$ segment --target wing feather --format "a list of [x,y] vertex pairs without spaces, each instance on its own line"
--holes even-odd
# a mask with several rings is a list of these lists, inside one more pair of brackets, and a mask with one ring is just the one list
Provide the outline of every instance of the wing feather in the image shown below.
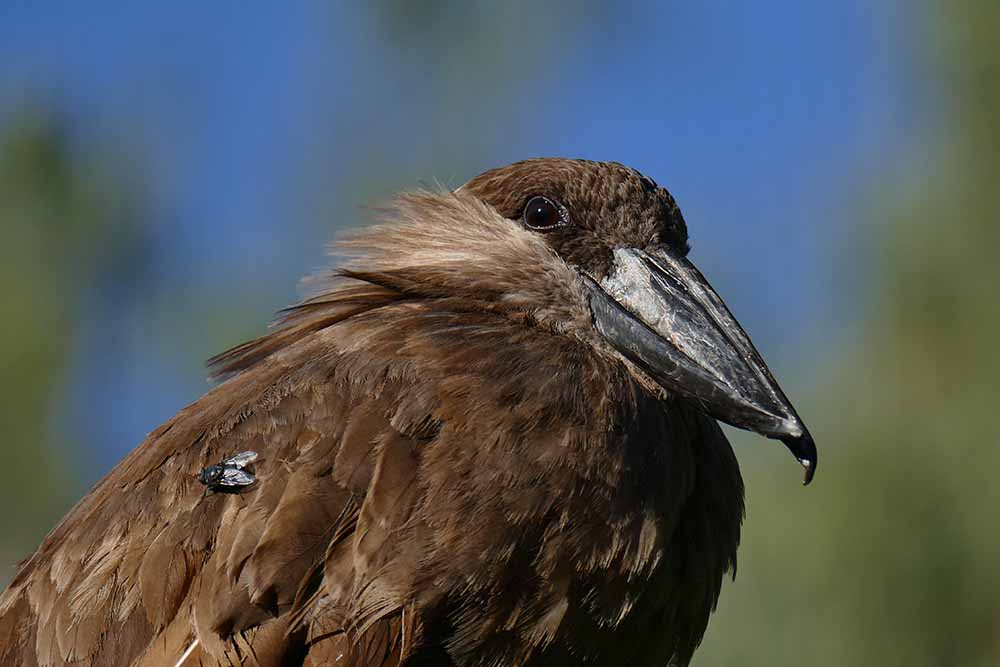
[[[66,516],[22,567],[0,601],[0,640],[0,665],[58,667],[69,664],[172,665],[193,643],[192,664],[336,664],[346,667],[389,667],[413,658],[425,665],[506,655],[517,665],[551,645],[562,626],[593,627],[594,638],[629,612],[644,578],[663,560],[664,546],[677,526],[670,513],[690,494],[691,452],[680,450],[676,461],[658,458],[647,445],[670,431],[656,419],[635,438],[608,446],[608,439],[622,431],[605,419],[608,376],[588,370],[582,359],[549,355],[550,346],[537,346],[538,358],[516,359],[503,346],[523,334],[498,328],[494,314],[432,311],[402,300],[361,317],[327,313],[317,304],[303,310],[302,327],[278,340],[264,339],[220,358],[225,371],[240,372],[152,433]],[[238,494],[206,494],[196,475],[233,452],[259,452],[252,471],[258,481]],[[572,601],[571,580],[604,596]],[[632,476],[659,494],[638,503]],[[645,510],[664,516],[662,529],[643,521]],[[639,398],[621,401],[638,411]]]

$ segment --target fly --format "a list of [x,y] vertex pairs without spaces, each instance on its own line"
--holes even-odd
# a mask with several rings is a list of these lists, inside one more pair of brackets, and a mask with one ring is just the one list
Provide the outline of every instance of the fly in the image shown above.
[[203,469],[198,476],[199,481],[213,491],[234,493],[256,481],[255,475],[244,468],[259,457],[255,451],[244,451],[224,460],[217,464],[209,466]]

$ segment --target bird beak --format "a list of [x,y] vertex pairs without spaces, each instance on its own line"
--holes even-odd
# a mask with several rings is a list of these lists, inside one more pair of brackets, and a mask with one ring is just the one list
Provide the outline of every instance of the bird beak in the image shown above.
[[748,337],[713,288],[691,262],[665,246],[654,250],[620,249],[614,250],[614,265],[609,275],[599,282],[586,278],[591,291],[590,306],[597,330],[616,350],[639,367],[672,395],[692,400],[711,416],[728,424],[782,441],[805,469],[804,484],[810,483],[818,464],[815,443]]

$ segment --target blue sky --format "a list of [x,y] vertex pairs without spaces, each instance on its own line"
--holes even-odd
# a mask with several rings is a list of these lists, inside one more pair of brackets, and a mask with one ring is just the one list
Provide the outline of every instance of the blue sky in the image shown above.
[[672,190],[687,216],[696,260],[779,371],[809,372],[801,351],[817,339],[836,340],[857,313],[839,278],[868,232],[853,222],[878,179],[892,173],[918,119],[907,103],[909,64],[900,60],[903,11],[894,2],[835,2],[570,4],[514,3],[499,13],[490,4],[437,3],[436,9],[403,19],[364,3],[4,3],[0,8],[0,124],[24,103],[36,101],[61,109],[79,141],[140,172],[150,188],[148,242],[135,283],[113,276],[96,286],[68,393],[74,406],[64,418],[84,418],[96,476],[206,387],[198,331],[155,335],[176,301],[202,302],[188,313],[210,312],[213,303],[244,303],[249,331],[261,331],[273,311],[295,298],[297,278],[323,264],[323,242],[364,218],[360,209],[397,188],[437,182],[457,186],[482,169],[534,155],[559,155],[614,160],[634,166]]

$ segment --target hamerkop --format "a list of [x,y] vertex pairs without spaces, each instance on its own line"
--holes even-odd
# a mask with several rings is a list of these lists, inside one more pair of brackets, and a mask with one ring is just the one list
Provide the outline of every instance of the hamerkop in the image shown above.
[[743,330],[687,256],[688,231],[674,198],[652,180],[621,164],[535,158],[486,172],[455,191],[402,193],[380,215],[381,222],[340,240],[335,252],[350,256],[318,285],[315,295],[285,311],[275,331],[216,357],[211,364],[227,380],[159,427],[85,496],[24,563],[0,601],[0,665],[13,666],[112,665],[116,666],[273,665],[534,667],[687,665],[702,637],[726,573],[734,569],[744,507],[743,484],[733,452],[716,419],[784,442],[812,478],[816,465],[815,443]]

